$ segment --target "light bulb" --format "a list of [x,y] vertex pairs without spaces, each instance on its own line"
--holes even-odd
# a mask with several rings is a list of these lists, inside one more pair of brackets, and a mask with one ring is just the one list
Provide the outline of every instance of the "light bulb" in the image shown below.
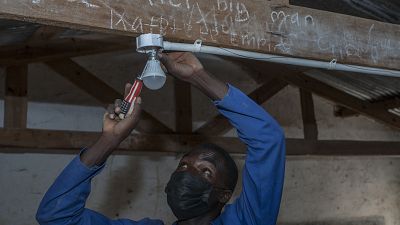
[[144,85],[148,88],[152,90],[156,90],[162,88],[166,81],[166,76],[160,65],[160,61],[155,58],[151,57],[150,58],[149,60],[148,60],[141,76],[141,78],[143,81]]
[[166,76],[164,72],[161,67],[160,62],[158,58],[158,52],[161,52],[163,48],[163,39],[162,35],[158,34],[141,34],[136,40],[137,51],[141,53],[146,53],[148,56],[148,60],[144,69],[140,77],[141,80],[143,80],[143,84],[148,88],[152,90],[156,90],[162,88],[166,81]]

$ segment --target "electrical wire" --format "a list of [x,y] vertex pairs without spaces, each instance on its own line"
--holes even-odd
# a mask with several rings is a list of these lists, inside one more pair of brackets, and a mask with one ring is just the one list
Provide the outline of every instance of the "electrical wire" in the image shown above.
[[[291,57],[282,56],[264,57],[260,58],[256,57],[250,57],[243,55],[240,54],[225,48],[217,47],[217,48],[225,51],[229,53],[233,54],[242,58],[256,60],[262,61],[263,60],[278,59],[291,59]],[[368,68],[367,68],[360,66],[356,66],[345,64],[339,64],[341,65],[350,68],[354,68],[360,70],[368,71],[373,72],[381,71],[380,69]],[[392,74],[397,77],[399,76],[395,73],[389,70],[387,70],[387,72]],[[327,63],[329,63],[328,61]]]
[[[365,73],[375,75],[387,76],[400,78],[400,71],[395,70],[385,69],[376,68],[376,69],[363,66],[344,64],[338,63],[337,59],[334,59],[329,62],[307,59],[291,57],[283,56],[257,57],[252,57],[247,55],[249,54],[270,55],[268,54],[260,53],[241,50],[237,50],[219,47],[211,46],[205,46],[205,45],[198,47],[199,44],[197,40],[194,45],[188,44],[165,42],[164,43],[165,50],[172,51],[176,50],[181,51],[197,52],[204,53],[237,57],[247,59],[262,61],[269,61],[277,63],[301,66],[331,70],[344,71],[358,73]],[[291,63],[285,62],[284,59],[293,62]],[[326,63],[326,67],[323,67],[324,63]],[[240,55],[240,51],[245,53],[241,54]]]

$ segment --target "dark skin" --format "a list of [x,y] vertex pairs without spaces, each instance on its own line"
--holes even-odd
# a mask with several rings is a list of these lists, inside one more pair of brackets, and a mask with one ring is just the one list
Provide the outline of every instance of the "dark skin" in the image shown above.
[[232,191],[228,190],[228,189],[222,178],[223,176],[223,171],[219,171],[214,163],[206,159],[214,152],[209,152],[205,149],[200,152],[196,150],[191,151],[187,154],[181,159],[176,171],[181,172],[185,171],[190,173],[193,175],[198,176],[203,178],[213,185],[214,188],[218,188],[217,197],[219,201],[215,208],[206,214],[184,221],[179,221],[178,224],[181,225],[207,225],[220,214],[221,211],[225,204],[228,202],[232,195]]
[[[103,122],[103,131],[101,136],[95,144],[81,155],[81,161],[89,167],[96,165],[101,165],[118,146],[133,130],[139,122],[140,114],[140,101],[136,103],[133,112],[125,117],[125,119],[120,120],[118,116],[121,110],[119,106],[120,100],[116,100],[115,104],[109,108],[109,111],[105,114]],[[167,54],[163,53],[159,55],[165,70],[176,78],[189,83],[197,88],[212,100],[220,100],[228,93],[228,86],[208,73],[200,62],[192,53],[182,52],[176,52]],[[232,191],[225,189],[226,186],[223,179],[222,171],[218,171],[218,166],[206,158],[214,153],[204,150],[194,150],[185,155],[181,160],[176,170],[179,171],[188,171],[194,175],[202,177],[212,184],[214,187],[218,187],[217,197],[219,201],[215,208],[206,214],[187,220],[178,222],[179,225],[209,225],[220,213],[223,207],[228,201],[232,195]],[[125,88],[125,95],[129,92],[131,85],[127,84]]]

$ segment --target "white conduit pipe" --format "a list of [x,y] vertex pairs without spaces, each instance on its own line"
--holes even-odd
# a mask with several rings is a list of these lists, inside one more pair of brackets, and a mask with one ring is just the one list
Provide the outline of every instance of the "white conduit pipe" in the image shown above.
[[305,59],[289,57],[246,51],[233,49],[208,46],[202,45],[201,40],[197,40],[194,44],[176,43],[165,41],[163,43],[163,49],[169,51],[176,51],[197,52],[218,55],[243,58],[269,62],[276,63],[300,66],[307,67],[342,71],[360,73],[378,75],[396,77],[400,78],[400,71],[376,68],[344,64],[337,63],[336,59],[334,59],[330,62],[319,61],[315,60]]

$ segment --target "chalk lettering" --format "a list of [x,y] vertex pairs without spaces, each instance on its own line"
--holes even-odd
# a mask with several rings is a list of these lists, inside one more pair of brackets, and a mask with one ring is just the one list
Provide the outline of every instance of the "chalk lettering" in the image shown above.
[[143,33],[143,27],[142,18],[138,17],[136,17],[131,26],[131,30],[136,31],[134,32],[139,32]]
[[242,3],[237,3],[237,8],[236,6],[237,12],[235,18],[236,21],[239,22],[243,22],[248,20],[249,18],[249,14],[248,10],[247,10],[245,5]]
[[174,0],[169,0],[169,4],[172,6],[180,8],[178,7],[180,7],[182,3],[175,3]]

